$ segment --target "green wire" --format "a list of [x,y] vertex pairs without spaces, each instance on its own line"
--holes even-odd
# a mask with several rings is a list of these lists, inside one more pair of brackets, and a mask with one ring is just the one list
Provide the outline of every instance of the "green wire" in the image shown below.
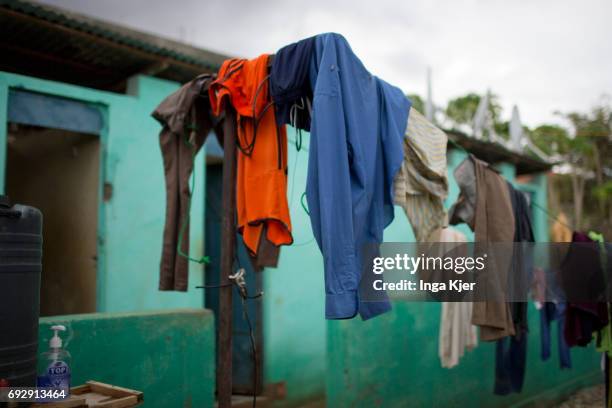
[[306,213],[306,214],[310,216],[309,210],[304,202],[304,198],[306,197],[306,192],[304,192],[301,197],[300,201],[303,209]]
[[192,161],[193,165],[191,179],[191,185],[189,191],[189,196],[187,208],[187,214],[183,221],[179,234],[179,239],[177,247],[178,255],[184,257],[190,261],[195,262],[199,264],[209,264],[210,260],[208,256],[203,256],[199,258],[193,258],[187,253],[182,250],[183,237],[185,233],[186,228],[190,221],[190,216],[193,192],[195,187],[196,174],[195,167],[195,163],[196,151],[195,147],[189,140],[185,139],[185,143],[192,149]]

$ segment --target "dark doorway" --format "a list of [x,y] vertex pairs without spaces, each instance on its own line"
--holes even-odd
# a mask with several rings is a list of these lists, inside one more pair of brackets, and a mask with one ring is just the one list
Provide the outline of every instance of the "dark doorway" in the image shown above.
[[[206,182],[205,252],[210,258],[211,263],[206,266],[205,283],[209,285],[215,285],[219,283],[220,258],[221,215],[222,179],[222,164],[217,163],[207,165]],[[242,300],[234,287],[233,302],[233,377],[233,394],[253,394],[255,371],[248,325],[243,315],[243,309]],[[247,300],[246,306],[253,327],[255,342],[257,349],[257,395],[261,394],[263,378],[262,361],[262,307],[260,299]],[[262,286],[261,273],[255,272],[243,243],[240,235],[237,235],[237,265],[246,269],[246,280],[249,294],[253,295],[259,292]],[[205,307],[213,310],[217,320],[219,299],[218,289],[210,288],[205,290]]]
[[99,171],[100,165],[100,141],[98,136],[62,130],[10,123],[8,129],[7,148],[6,191],[12,202],[29,205],[41,209],[43,216],[43,268],[42,272],[40,314],[44,316],[96,312],[96,287]]

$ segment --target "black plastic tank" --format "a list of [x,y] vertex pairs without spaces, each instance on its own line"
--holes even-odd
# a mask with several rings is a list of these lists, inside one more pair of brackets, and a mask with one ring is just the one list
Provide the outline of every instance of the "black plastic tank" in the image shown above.
[[21,205],[11,205],[8,198],[0,195],[0,383],[16,386],[36,386],[36,379],[40,293],[40,284],[42,265],[42,214],[37,208]]

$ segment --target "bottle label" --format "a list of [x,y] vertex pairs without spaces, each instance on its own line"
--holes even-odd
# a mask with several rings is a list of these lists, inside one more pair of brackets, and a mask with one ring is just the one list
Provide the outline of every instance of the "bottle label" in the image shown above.
[[46,375],[48,384],[47,386],[56,389],[61,390],[65,390],[68,394],[70,390],[70,368],[65,362],[61,361],[56,361],[48,366]]
[[55,361],[48,366],[43,375],[37,376],[37,385],[39,389],[48,389],[51,391],[58,391],[60,394],[59,398],[55,398],[50,394],[46,394],[37,398],[37,402],[43,403],[56,401],[59,399],[67,398],[70,394],[70,380],[71,374],[69,366],[63,361]]

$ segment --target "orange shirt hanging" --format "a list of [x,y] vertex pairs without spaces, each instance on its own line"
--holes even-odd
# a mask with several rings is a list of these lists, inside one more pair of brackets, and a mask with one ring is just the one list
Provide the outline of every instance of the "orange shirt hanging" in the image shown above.
[[268,78],[268,53],[252,60],[238,59],[227,60],[222,64],[216,80],[209,87],[209,96],[213,113],[218,116],[222,113],[224,100],[228,99],[237,112],[237,133],[239,146],[237,161],[236,199],[238,223],[238,231],[242,234],[247,249],[253,254],[257,254],[261,236],[264,231],[268,240],[278,246],[292,243],[291,225],[287,199],[287,142],[285,126],[277,127],[274,110],[269,93]]

